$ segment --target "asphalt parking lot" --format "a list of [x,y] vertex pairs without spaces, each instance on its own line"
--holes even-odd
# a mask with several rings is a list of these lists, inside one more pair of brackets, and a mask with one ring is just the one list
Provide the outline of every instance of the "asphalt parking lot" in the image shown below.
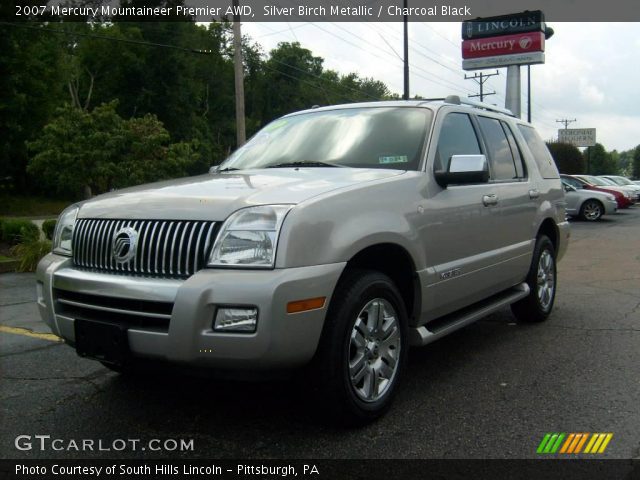
[[[0,458],[139,458],[143,457],[230,458],[535,458],[538,445],[546,432],[609,432],[614,434],[603,458],[640,458],[639,372],[640,356],[640,206],[594,223],[572,222],[572,237],[567,255],[559,266],[559,285],[554,313],[547,323],[539,325],[516,325],[508,308],[427,347],[411,352],[407,374],[391,411],[375,424],[359,429],[344,429],[323,422],[312,411],[313,403],[290,382],[243,383],[160,374],[141,378],[127,378],[111,372],[97,363],[77,357],[74,350],[56,340],[39,318],[34,301],[34,274],[0,274]],[[31,449],[17,450],[14,440],[20,435],[48,435],[65,441],[91,439],[111,445],[114,439],[181,439],[193,439],[193,451],[108,451],[40,450],[36,441]]]

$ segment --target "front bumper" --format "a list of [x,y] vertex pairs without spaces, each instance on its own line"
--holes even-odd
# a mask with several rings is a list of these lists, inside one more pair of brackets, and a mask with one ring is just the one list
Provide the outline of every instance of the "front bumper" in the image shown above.
[[616,213],[618,209],[618,205],[616,201],[615,200],[611,201],[606,201],[602,202],[604,203],[605,215],[610,215]]
[[[137,315],[143,319],[156,315],[144,310],[150,305],[169,305],[169,310],[165,315],[168,325],[151,324],[129,326],[127,332],[129,347],[133,356],[167,361],[175,363],[214,368],[263,370],[296,367],[308,362],[315,353],[332,293],[344,268],[344,263],[262,271],[203,269],[185,280],[125,276],[76,269],[69,258],[50,253],[42,259],[37,270],[37,301],[41,316],[53,331],[71,344],[75,342],[73,309],[79,305],[87,312],[128,319],[129,305],[138,305]],[[249,334],[213,332],[212,325],[216,308],[229,305],[256,306],[259,312],[256,332]],[[291,315],[286,312],[287,302],[326,296],[324,307]],[[85,299],[106,299],[91,306]],[[123,308],[111,300],[119,301],[128,306]]]
[[570,225],[568,221],[564,221],[557,224],[559,237],[558,240],[558,249],[556,257],[558,262],[562,259],[566,252],[568,247],[570,236]]

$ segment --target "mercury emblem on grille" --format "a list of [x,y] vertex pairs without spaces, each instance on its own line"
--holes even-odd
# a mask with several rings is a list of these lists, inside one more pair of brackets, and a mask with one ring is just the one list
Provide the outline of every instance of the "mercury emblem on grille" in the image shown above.
[[119,263],[125,263],[130,261],[135,256],[137,247],[138,232],[132,228],[128,227],[119,229],[113,236],[112,241],[112,254],[115,261]]

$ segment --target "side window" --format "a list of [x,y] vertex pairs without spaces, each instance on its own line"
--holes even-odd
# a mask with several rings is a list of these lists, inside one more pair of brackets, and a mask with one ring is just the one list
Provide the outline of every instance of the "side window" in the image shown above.
[[547,147],[533,127],[526,125],[519,124],[518,127],[524,138],[528,147],[532,154],[539,169],[541,176],[546,179],[555,179],[560,177],[554,161]]
[[463,113],[450,113],[445,118],[441,128],[437,146],[434,167],[435,171],[446,171],[450,160],[453,155],[474,155],[482,153],[480,149],[479,142],[469,116]]
[[501,125],[501,122],[495,119],[481,116],[477,117],[486,142],[486,146],[489,154],[491,167],[491,176],[493,180],[512,180],[518,177],[511,148],[504,130]]
[[516,174],[518,178],[526,178],[526,169],[519,148],[512,131],[508,124],[501,122],[502,126],[504,130],[510,145],[513,157],[516,170]]

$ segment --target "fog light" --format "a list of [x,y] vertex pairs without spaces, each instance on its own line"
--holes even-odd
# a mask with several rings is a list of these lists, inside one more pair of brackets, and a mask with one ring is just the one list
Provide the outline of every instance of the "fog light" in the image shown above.
[[258,309],[254,307],[250,308],[234,307],[219,307],[217,310],[214,323],[214,331],[223,332],[233,332],[250,333],[256,331],[258,313]]

